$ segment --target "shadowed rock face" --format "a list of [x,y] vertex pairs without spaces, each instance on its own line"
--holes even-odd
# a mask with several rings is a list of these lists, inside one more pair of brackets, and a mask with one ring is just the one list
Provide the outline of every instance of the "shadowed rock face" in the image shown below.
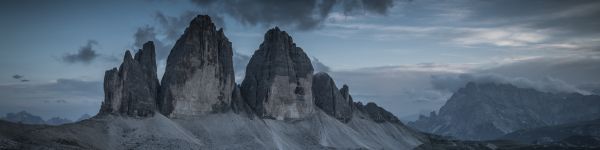
[[144,117],[153,115],[156,109],[157,92],[159,87],[156,71],[155,50],[154,46],[152,42],[148,42],[143,45],[143,48],[136,53],[134,59],[129,51],[126,52],[123,62],[117,71],[116,68],[106,71],[104,83],[105,99],[101,107],[100,114],[119,114],[123,115]]
[[340,91],[336,86],[334,81],[328,74],[323,72],[318,72],[320,73],[315,74],[313,78],[313,82],[312,89],[315,101],[315,105],[321,109],[329,115],[334,117],[339,120],[343,122],[348,122],[352,117],[352,103],[350,100],[348,92],[347,94],[348,87],[344,85],[346,93],[345,92],[347,98],[344,97]]
[[256,113],[259,116],[265,118],[274,118],[279,120],[287,118],[301,118],[313,113],[312,80],[313,68],[310,60],[301,48],[297,47],[290,36],[285,32],[276,27],[270,30],[265,34],[264,41],[253,55],[246,69],[246,75],[241,85],[241,93],[245,100]]
[[229,109],[232,93],[235,87],[232,59],[232,50],[231,43],[224,34],[222,28],[217,31],[209,16],[198,15],[190,24],[181,37],[177,41],[170,53],[167,60],[166,70],[161,82],[160,100],[158,102],[161,112],[166,115],[174,117],[179,116],[190,116],[218,112],[223,112]]
[[247,115],[248,116],[252,116],[253,112],[252,110],[247,104],[241,94],[241,90],[240,90],[239,86],[236,85],[232,94],[231,107],[232,111],[237,114],[241,114],[242,113]]

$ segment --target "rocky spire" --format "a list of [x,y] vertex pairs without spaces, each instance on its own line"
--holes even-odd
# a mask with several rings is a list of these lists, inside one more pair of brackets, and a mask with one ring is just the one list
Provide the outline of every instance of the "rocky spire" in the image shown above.
[[[352,97],[349,92],[349,88],[345,83],[340,90],[341,96],[342,94],[343,99],[345,99],[349,104],[350,105],[352,106],[354,102],[353,98]],[[355,107],[351,107],[352,110]]]
[[181,37],[176,42],[167,59],[166,70],[161,82],[160,98],[158,104],[162,113],[169,116],[188,116],[225,111],[229,109],[232,94],[235,85],[232,61],[232,55],[233,55],[231,43],[224,34],[222,29],[217,30],[210,17],[205,15],[199,15],[191,21],[189,26]]
[[[338,90],[333,80],[328,74],[323,72],[319,72],[313,76],[313,84],[312,89],[315,101],[315,105],[324,111],[328,114],[343,122],[348,122],[352,117],[352,103],[350,100],[348,92],[348,87],[344,85],[344,87],[342,90]],[[339,91],[345,91],[344,95]]]
[[126,51],[123,62],[117,71],[117,67],[107,71],[106,70],[104,82],[105,99],[101,107],[100,114],[119,114],[123,115],[144,117],[153,115],[156,109],[157,92],[159,87],[156,72],[155,50],[152,42],[147,42],[135,55],[134,59],[129,51]]
[[246,69],[246,75],[241,85],[241,93],[245,100],[255,112],[259,116],[265,118],[273,118],[281,120],[287,118],[301,118],[313,112],[312,81],[313,68],[310,60],[301,48],[297,47],[290,36],[285,32],[276,27],[266,33],[263,42],[253,55]]

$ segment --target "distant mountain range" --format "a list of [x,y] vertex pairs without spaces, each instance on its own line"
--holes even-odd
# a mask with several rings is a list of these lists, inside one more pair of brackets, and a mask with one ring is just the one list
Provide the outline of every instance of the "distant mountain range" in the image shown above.
[[[19,111],[21,112],[13,113],[9,113],[4,117],[0,117],[0,120],[3,120],[15,123],[26,124],[39,125],[43,124],[50,125],[60,125],[74,122],[70,120],[65,118],[58,117],[54,117],[47,120],[43,120],[41,116],[34,115],[26,111]],[[90,118],[92,117],[88,114],[84,114],[75,122]]]
[[576,93],[548,93],[526,88],[520,88],[509,84],[487,83],[475,83],[471,82],[456,92],[439,111],[439,113],[432,112],[430,116],[422,116],[416,121],[407,124],[414,128],[425,132],[447,136],[452,136],[459,139],[472,140],[489,140],[498,138],[504,135],[518,130],[535,128],[581,121],[586,121],[600,118],[600,96],[596,95],[584,95]]

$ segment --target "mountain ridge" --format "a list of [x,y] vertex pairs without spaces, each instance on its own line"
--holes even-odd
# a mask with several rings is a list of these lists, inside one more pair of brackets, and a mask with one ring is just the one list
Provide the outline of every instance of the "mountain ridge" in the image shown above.
[[[17,134],[0,132],[0,141],[25,149],[51,148],[62,149],[243,149],[410,149],[422,144],[425,140],[422,134],[407,127],[389,112],[373,103],[364,104],[352,100],[348,85],[338,89],[330,76],[325,73],[314,74],[311,61],[301,48],[296,46],[289,34],[276,27],[267,31],[263,42],[252,56],[246,70],[246,77],[239,86],[235,84],[232,62],[232,52],[231,45],[222,29],[217,30],[208,15],[198,15],[176,43],[167,59],[167,66],[162,80],[158,81],[156,75],[156,59],[153,42],[147,42],[133,57],[130,51],[126,51],[123,61],[119,68],[114,68],[105,72],[105,98],[99,113],[95,116],[77,123],[45,128],[38,128],[27,126],[19,127]],[[335,99],[329,99],[322,94],[314,95],[312,91],[321,91],[324,86],[327,92],[335,93]],[[330,105],[315,105],[316,96],[321,100],[331,100],[336,109],[328,109]],[[324,76],[323,80],[312,80]]]
[[440,108],[439,113],[432,112],[428,117],[422,116],[416,121],[407,124],[416,129],[426,132],[448,136],[453,136],[460,139],[475,140],[490,140],[520,129],[527,129],[550,125],[555,125],[575,121],[582,121],[594,119],[600,114],[600,95],[583,95],[575,93],[552,93],[540,92],[533,89],[523,88],[519,88],[509,84],[489,83],[478,83],[470,82],[464,87],[460,89]]

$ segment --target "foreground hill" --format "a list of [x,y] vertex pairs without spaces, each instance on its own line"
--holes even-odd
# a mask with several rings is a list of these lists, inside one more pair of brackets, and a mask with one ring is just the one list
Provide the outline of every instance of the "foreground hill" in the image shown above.
[[507,139],[519,141],[524,143],[543,144],[560,144],[583,145],[594,146],[600,148],[600,119],[589,121],[584,121],[564,124],[551,126],[547,126],[538,128],[530,129],[519,130],[508,134],[501,137],[501,139]]
[[[1,140],[5,148],[28,149],[48,148],[67,149],[73,148],[82,149],[326,149],[330,148],[353,149],[361,148],[370,149],[410,149],[421,144],[418,133],[413,132],[395,123],[377,123],[368,119],[360,119],[362,114],[355,114],[357,118],[345,124],[319,111],[311,116],[300,120],[286,121],[267,119],[250,118],[233,112],[185,118],[171,119],[159,114],[146,118],[138,118],[114,116],[99,116],[74,124],[69,124],[55,127],[49,126],[36,127],[14,126],[10,129],[20,129],[9,135],[6,131],[2,132]],[[1,126],[9,123],[0,123]]]

